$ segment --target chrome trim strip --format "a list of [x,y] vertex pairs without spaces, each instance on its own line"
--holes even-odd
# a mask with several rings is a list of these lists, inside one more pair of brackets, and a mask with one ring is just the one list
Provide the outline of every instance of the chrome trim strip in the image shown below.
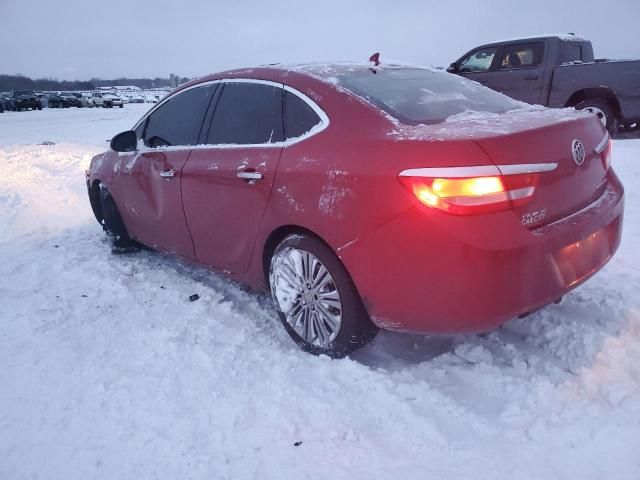
[[457,167],[447,167],[421,168],[407,169],[400,172],[399,176],[438,178],[459,178],[483,176],[495,176],[500,175],[500,172],[495,165],[487,165],[483,166]]
[[496,165],[503,175],[510,175],[532,173],[538,173],[552,171],[558,167],[558,163],[541,163],[539,164],[525,164],[503,165]]
[[605,149],[610,139],[610,136],[608,132],[607,132],[599,144],[594,148],[594,152],[597,154],[601,154]]
[[422,177],[435,178],[460,178],[490,176],[509,175],[544,172],[555,170],[559,164],[556,163],[543,163],[539,164],[492,165],[461,167],[443,167],[407,169],[400,172],[400,176]]

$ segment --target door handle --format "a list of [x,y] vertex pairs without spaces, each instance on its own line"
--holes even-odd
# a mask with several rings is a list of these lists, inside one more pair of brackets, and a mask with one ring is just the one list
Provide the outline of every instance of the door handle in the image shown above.
[[237,173],[237,177],[248,181],[256,181],[261,180],[264,178],[262,174],[258,172],[254,171],[238,171]]
[[160,177],[165,178],[171,178],[176,176],[176,173],[174,169],[169,169],[171,170],[165,170],[160,172]]
[[477,83],[486,84],[487,82],[487,80],[485,79],[479,79],[475,81],[479,82]]
[[523,78],[526,80],[538,80],[539,78],[539,76],[535,74],[531,75],[528,75]]

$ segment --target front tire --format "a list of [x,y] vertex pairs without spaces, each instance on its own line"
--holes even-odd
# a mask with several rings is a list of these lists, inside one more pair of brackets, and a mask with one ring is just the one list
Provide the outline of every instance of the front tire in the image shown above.
[[118,252],[137,247],[136,242],[132,240],[127,231],[121,216],[115,202],[107,188],[103,183],[99,185],[100,193],[100,204],[103,230],[113,239],[114,251]]
[[269,282],[274,302],[280,319],[286,331],[302,349],[316,355],[325,354],[334,358],[340,358],[363,346],[375,337],[378,329],[371,321],[354,284],[344,266],[331,249],[318,239],[307,235],[289,235],[276,248],[270,261]]
[[583,100],[574,106],[575,110],[584,110],[589,111],[595,114],[609,133],[613,134],[617,131],[618,123],[614,110],[608,101],[597,98]]

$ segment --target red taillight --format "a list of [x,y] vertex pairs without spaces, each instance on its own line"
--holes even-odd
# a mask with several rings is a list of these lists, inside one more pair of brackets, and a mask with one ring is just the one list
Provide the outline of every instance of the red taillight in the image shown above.
[[522,205],[531,199],[537,185],[539,174],[536,170],[549,171],[551,165],[555,168],[556,164],[542,164],[543,170],[535,165],[515,165],[503,166],[503,170],[496,166],[486,166],[412,169],[401,172],[399,177],[404,186],[416,196],[419,201],[428,206],[456,215],[469,215],[487,213],[510,209]]

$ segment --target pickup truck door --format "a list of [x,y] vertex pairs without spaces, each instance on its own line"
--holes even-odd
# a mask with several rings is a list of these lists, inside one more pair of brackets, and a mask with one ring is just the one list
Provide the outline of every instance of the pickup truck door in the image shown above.
[[532,104],[546,103],[542,97],[545,77],[544,73],[545,41],[508,44],[501,47],[497,56],[497,61],[493,63],[491,70],[487,75],[487,86],[517,100]]
[[492,88],[492,81],[493,75],[491,71],[494,65],[497,63],[499,46],[481,47],[469,53],[456,63],[456,72],[460,75],[489,87]]

